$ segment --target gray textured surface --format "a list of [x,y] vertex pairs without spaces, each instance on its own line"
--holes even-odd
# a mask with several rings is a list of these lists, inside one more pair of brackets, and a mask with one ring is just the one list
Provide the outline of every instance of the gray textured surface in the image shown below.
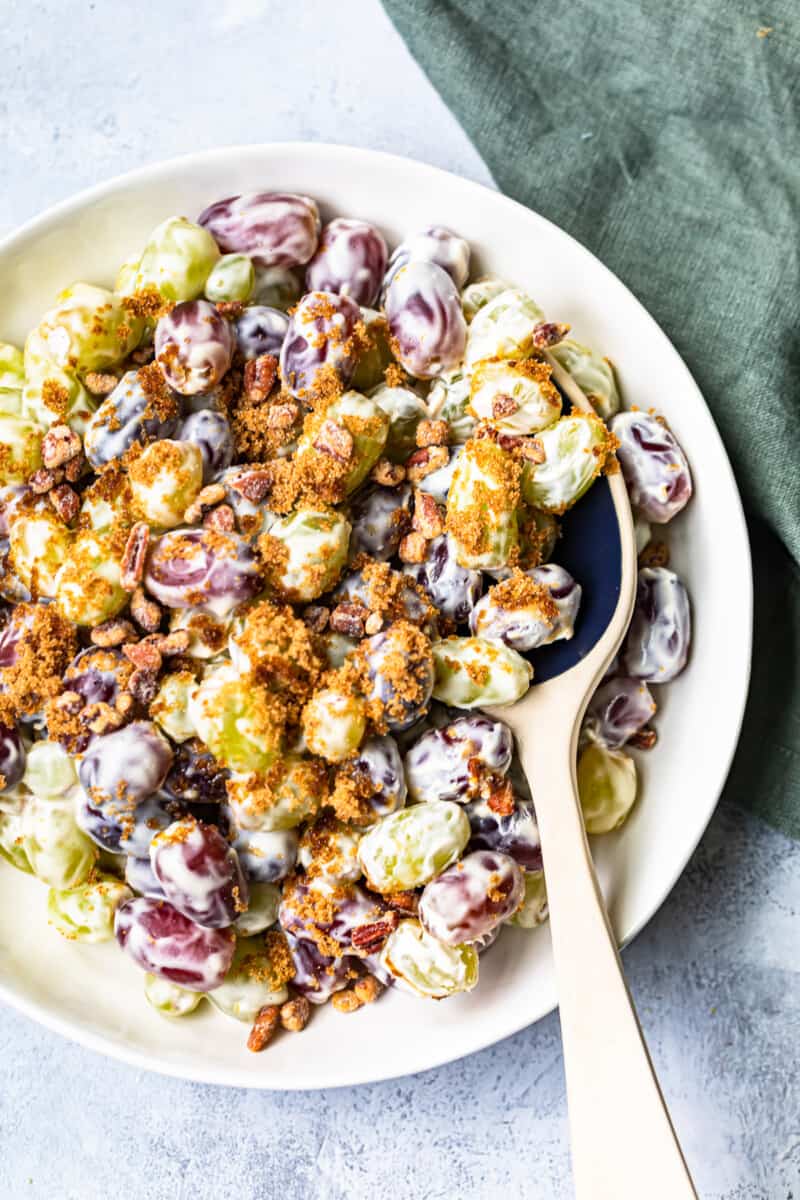
[[[556,1017],[457,1064],[410,1079],[345,1091],[299,1095],[243,1092],[186,1084],[133,1070],[67,1043],[7,1010],[0,1010],[0,1196],[5,1200],[158,1200],[348,1198],[538,1197],[557,1200],[569,1196],[564,1091]],[[255,0],[142,2],[132,7],[50,0],[7,11],[0,33],[4,73],[0,91],[0,120],[9,137],[0,162],[0,232],[87,184],[149,161],[216,144],[303,138],[346,142],[397,151],[488,181],[487,169],[407,55],[376,3],[366,0],[281,5]],[[744,814],[721,810],[671,899],[624,957],[661,1080],[704,1200],[800,1200],[800,1125],[796,1068],[800,1004],[797,967],[800,850]],[[621,1154],[628,1131],[619,1129]]]

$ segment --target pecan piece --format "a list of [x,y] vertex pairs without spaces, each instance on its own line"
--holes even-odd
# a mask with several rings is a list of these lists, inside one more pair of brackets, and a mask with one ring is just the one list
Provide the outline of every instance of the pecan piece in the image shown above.
[[277,1005],[268,1005],[261,1008],[256,1017],[247,1040],[247,1048],[254,1052],[260,1052],[269,1044],[279,1025],[281,1008]]
[[128,682],[128,689],[132,696],[143,706],[148,706],[156,696],[158,689],[158,679],[157,672],[145,669],[138,669],[133,672]]
[[382,900],[393,910],[405,916],[412,916],[417,914],[419,905],[419,897],[417,893],[413,891],[403,891],[382,895]]
[[208,511],[203,518],[203,526],[209,528],[224,532],[232,532],[235,528],[235,514],[233,508],[225,503]]
[[56,707],[63,710],[70,715],[75,715],[80,712],[84,704],[84,698],[78,693],[71,690],[65,690],[54,701]]
[[640,567],[668,567],[670,560],[669,548],[666,543],[659,541],[650,541],[643,549],[638,556],[638,560]]
[[299,417],[299,407],[290,401],[285,403],[276,403],[270,406],[266,413],[266,423],[268,428],[285,429],[291,428]]
[[95,627],[91,632],[90,639],[93,644],[101,648],[110,648],[117,647],[126,642],[136,642],[138,635],[132,623],[122,618],[112,618]]
[[74,483],[78,481],[83,473],[86,465],[86,458],[82,451],[65,463],[63,469],[66,480],[70,483]]
[[119,382],[117,376],[109,372],[104,372],[88,371],[84,377],[84,383],[87,389],[95,395],[106,396],[112,392]]
[[513,787],[510,781],[505,779],[491,782],[487,804],[490,809],[499,815],[506,816],[513,814],[515,810],[515,803]]
[[427,540],[432,540],[444,533],[444,524],[439,506],[434,497],[428,493],[416,489],[414,493],[414,514],[412,520],[412,529],[420,534]]
[[354,450],[354,442],[350,432],[332,420],[326,419],[322,423],[313,444],[316,449],[344,464],[348,463],[352,458]]
[[544,448],[540,440],[535,437],[523,437],[518,440],[518,447],[522,458],[539,465],[545,461],[545,455]]
[[493,397],[491,409],[493,419],[500,419],[513,414],[519,410],[519,403],[511,396],[504,393],[498,393]]
[[642,750],[648,750],[653,748],[657,742],[657,733],[655,729],[650,726],[645,726],[640,730],[633,734],[629,740],[629,744],[633,747]]
[[385,458],[379,458],[372,470],[370,476],[373,482],[385,487],[395,487],[404,481],[406,474],[405,466],[391,462]]
[[123,716],[118,710],[105,702],[99,701],[85,707],[80,713],[80,721],[93,733],[101,735],[120,728],[124,724]]
[[271,391],[277,375],[278,361],[274,355],[262,355],[247,362],[244,371],[244,390],[245,398],[252,404],[260,404],[265,400]]
[[184,514],[184,521],[188,524],[193,524],[200,520],[206,511],[225,499],[226,493],[225,486],[217,483],[208,485],[202,488],[193,502],[186,510]]
[[191,638],[188,630],[176,630],[168,634],[157,634],[145,639],[143,643],[154,647],[162,657],[170,657],[185,653],[189,646]]
[[128,643],[123,646],[123,654],[137,669],[157,673],[162,667],[162,657],[161,652],[154,640],[147,639],[138,642]]
[[330,615],[330,611],[327,607],[319,605],[310,605],[303,611],[303,620],[315,633],[322,633],[327,627]]
[[383,989],[379,981],[372,976],[366,976],[357,980],[352,988],[346,989],[335,994],[331,1001],[333,1007],[339,1012],[348,1013],[356,1011],[364,1005],[375,1001]]
[[419,483],[430,474],[446,465],[449,460],[449,454],[446,446],[433,446],[415,450],[405,463],[407,478],[414,484]]
[[367,617],[364,627],[365,634],[369,636],[373,636],[382,630],[384,626],[384,619],[380,613],[374,612]]
[[303,996],[297,996],[283,1004],[280,1009],[280,1017],[283,1028],[291,1032],[298,1032],[303,1030],[307,1024],[310,1017],[310,1002]]
[[396,929],[400,918],[396,912],[389,912],[380,920],[356,927],[351,934],[351,943],[354,948],[367,956],[378,952],[382,949],[391,933]]
[[571,328],[568,324],[548,322],[544,321],[537,324],[534,329],[532,339],[534,347],[541,350],[546,349],[563,341]]
[[82,452],[82,443],[79,435],[66,425],[53,425],[43,437],[41,448],[42,461],[45,467],[51,470],[55,470],[76,457]]
[[125,591],[134,592],[143,578],[150,534],[149,527],[146,522],[137,522],[131,528],[122,558],[121,566],[120,585]]
[[349,637],[360,638],[364,636],[365,624],[369,611],[365,606],[356,601],[345,601],[336,606],[330,615],[329,623],[331,630]]
[[36,470],[28,479],[28,484],[34,494],[41,495],[47,493],[57,484],[61,482],[63,475],[61,471],[54,471],[43,467]]
[[142,587],[137,587],[133,593],[130,604],[131,615],[136,623],[148,633],[156,632],[160,625],[162,617],[162,610],[158,604],[147,596]]
[[423,419],[416,428],[416,445],[421,448],[447,446],[449,431],[448,422],[442,419]]
[[80,509],[80,498],[68,483],[62,483],[51,489],[47,494],[49,501],[62,521],[67,524],[74,520]]
[[221,316],[228,317],[235,319],[242,315],[244,308],[243,301],[222,301],[215,304],[217,310]]
[[244,471],[229,481],[230,487],[236,492],[254,505],[260,503],[271,489],[273,482],[273,474],[266,468],[256,468]]
[[398,556],[403,563],[423,563],[427,556],[427,541],[421,532],[413,532],[408,534],[401,540],[398,551]]

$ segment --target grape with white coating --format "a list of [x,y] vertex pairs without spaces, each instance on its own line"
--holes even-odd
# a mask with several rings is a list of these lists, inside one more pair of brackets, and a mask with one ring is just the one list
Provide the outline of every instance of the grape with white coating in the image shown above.
[[611,431],[620,440],[617,454],[632,504],[650,522],[661,524],[668,522],[685,507],[692,495],[693,487],[689,466],[685,454],[666,424],[655,416],[641,411],[630,411],[617,414],[611,424]]
[[219,383],[230,367],[236,339],[230,324],[209,301],[195,300],[178,304],[159,319],[155,333],[155,347],[156,359],[168,384],[180,394],[189,396],[210,391]]
[[492,808],[488,800],[481,799],[468,804],[465,809],[471,828],[469,850],[483,849],[501,852],[510,856],[524,869],[528,871],[541,869],[542,861],[540,837],[532,803],[516,799],[511,813],[501,813]]
[[418,920],[404,920],[390,936],[381,954],[381,964],[395,976],[398,987],[413,994],[428,998],[439,999],[461,992],[470,991],[478,983],[478,953],[473,945],[448,946],[430,935]]
[[460,565],[457,559],[454,540],[447,534],[441,534],[428,543],[426,560],[421,563],[404,565],[404,571],[422,587],[439,613],[461,625],[468,621],[479,599],[483,585],[481,572]]
[[507,726],[480,713],[462,717],[451,723],[424,733],[405,755],[405,773],[410,796],[417,802],[441,799],[464,804],[477,796],[482,777],[488,772],[504,776],[511,765],[513,750],[512,736]]
[[397,272],[388,289],[386,299],[386,313],[396,355],[402,366],[415,378],[428,379],[456,366],[462,357],[466,340],[466,326],[457,292],[452,280],[442,268],[428,262],[412,261]]
[[479,850],[466,855],[462,859],[426,885],[419,902],[419,919],[428,932],[446,945],[452,946],[475,942],[485,937],[515,912],[524,898],[524,882],[522,870],[510,856],[493,851]]
[[360,320],[360,310],[357,304],[347,296],[320,291],[307,293],[293,311],[280,353],[280,371],[284,387],[298,398],[310,401],[321,386],[326,375],[332,372],[346,386],[352,375],[357,358],[356,328]]
[[316,249],[320,226],[320,219],[316,203],[309,197],[295,194],[265,191],[234,196],[212,203],[198,216],[198,223],[210,232],[220,249],[226,253],[245,253],[257,263],[267,266],[294,267],[308,262]]
[[146,897],[137,897],[119,906],[115,916],[115,935],[119,944],[143,970],[159,976],[190,990],[205,993],[221,984],[232,962],[236,941],[232,930],[204,928],[181,913],[169,901]]
[[235,324],[237,347],[245,360],[251,360],[267,354],[278,357],[289,327],[289,317],[282,310],[264,305],[254,305],[246,308],[236,320]]
[[666,567],[643,568],[639,572],[636,603],[627,637],[622,649],[622,659],[628,675],[635,679],[651,683],[666,683],[677,677],[686,666],[691,640],[691,613],[687,591],[679,577]]
[[309,291],[324,291],[349,296],[360,305],[370,306],[376,298],[386,268],[387,252],[385,241],[377,229],[364,221],[337,217],[323,228],[317,249],[306,269],[306,286]]
[[383,894],[420,887],[439,874],[459,858],[468,841],[470,833],[469,821],[458,805],[446,800],[432,800],[425,804],[419,804],[392,814],[371,828],[360,841],[359,858],[363,872],[370,886]]
[[585,734],[610,749],[618,749],[623,746],[650,721],[656,710],[656,704],[647,686],[643,681],[626,677],[614,677],[601,684],[591,699],[584,723]]

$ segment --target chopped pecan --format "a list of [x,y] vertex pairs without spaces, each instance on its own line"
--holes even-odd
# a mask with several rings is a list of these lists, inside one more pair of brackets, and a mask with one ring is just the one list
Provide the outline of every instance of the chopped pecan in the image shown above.
[[398,914],[392,911],[388,913],[380,920],[355,927],[351,934],[351,941],[353,948],[366,955],[380,952],[391,933],[396,929],[400,919]]
[[670,560],[670,554],[668,545],[664,542],[658,541],[650,541],[643,549],[638,556],[638,560],[640,567],[668,567]]
[[655,729],[650,726],[645,726],[634,734],[629,740],[629,744],[633,747],[642,750],[648,750],[653,748],[657,742],[657,733]]
[[446,465],[449,460],[449,452],[445,446],[433,446],[415,450],[405,463],[407,477],[413,484],[417,484],[433,472]]
[[368,975],[357,980],[352,989],[362,1005],[374,1002],[383,990],[383,986],[374,976]]
[[297,996],[282,1005],[280,1009],[280,1017],[283,1028],[291,1032],[298,1032],[303,1030],[307,1024],[310,1017],[310,1002],[303,996]]
[[176,630],[168,634],[156,634],[144,640],[144,644],[152,646],[164,657],[172,657],[176,655],[185,653],[189,646],[191,638],[188,630]]
[[423,419],[418,425],[416,431],[416,445],[421,448],[447,446],[449,431],[448,421],[441,419]]
[[158,630],[162,619],[162,610],[156,602],[149,598],[141,587],[137,587],[133,593],[130,604],[131,615],[136,623],[148,633],[152,633]]
[[95,627],[91,632],[90,639],[93,644],[102,648],[111,648],[119,646],[126,642],[135,642],[139,636],[133,624],[123,618],[112,618]]
[[406,474],[405,466],[391,462],[385,458],[379,458],[372,470],[370,477],[374,483],[387,487],[395,487],[404,481]]
[[103,372],[89,371],[84,377],[84,382],[87,389],[95,395],[104,396],[108,395],[112,392],[119,382],[117,376],[109,372]]
[[444,533],[444,523],[439,505],[433,496],[416,488],[414,495],[414,514],[412,520],[412,529],[421,534],[426,540],[432,540]]
[[562,342],[571,328],[568,324],[548,322],[544,321],[537,324],[534,329],[532,339],[534,348],[542,350]]
[[531,436],[532,437],[523,437],[518,440],[518,446],[521,456],[525,459],[536,464],[542,464],[545,460],[545,454],[543,445],[539,439]]
[[279,1005],[268,1005],[261,1008],[256,1017],[247,1040],[247,1048],[254,1052],[260,1052],[266,1047],[274,1035],[279,1025],[281,1009]]
[[350,1013],[356,1011],[362,1007],[362,1003],[353,989],[345,989],[334,994],[331,999],[332,1006],[336,1011],[344,1013]]
[[55,703],[56,706],[71,715],[75,715],[83,709],[84,699],[80,694],[70,689],[64,691],[56,698]]
[[82,451],[65,463],[63,469],[66,480],[70,483],[76,483],[82,475],[86,465],[86,458]]
[[99,701],[86,706],[81,712],[80,717],[81,723],[94,733],[100,735],[119,729],[124,723],[123,716],[117,709],[105,702]]
[[384,619],[379,612],[372,612],[366,619],[364,627],[365,634],[369,636],[373,636],[382,630],[384,625]]
[[193,524],[200,520],[206,511],[225,499],[226,489],[224,485],[216,483],[208,485],[201,489],[194,501],[186,510],[184,514],[184,521],[188,524]]
[[62,483],[51,489],[47,494],[49,501],[62,521],[67,524],[73,521],[78,514],[81,502],[78,495],[68,483]]
[[510,395],[503,393],[498,393],[493,397],[491,409],[493,419],[500,419],[513,414],[519,410],[519,403]]
[[213,529],[224,532],[232,532],[235,528],[235,514],[233,508],[226,504],[222,504],[208,511],[203,518],[203,523],[204,527]]
[[158,677],[157,672],[145,669],[138,669],[133,672],[128,682],[128,689],[132,696],[144,706],[148,706],[156,696],[158,689]]
[[382,895],[382,900],[393,910],[403,915],[410,916],[417,915],[419,904],[419,897],[417,893],[413,891],[403,891]]
[[401,540],[398,551],[398,556],[403,563],[419,563],[424,562],[427,556],[427,541],[421,532],[413,532],[408,534]]
[[327,628],[330,615],[330,611],[327,607],[320,605],[310,605],[303,611],[303,620],[314,632],[321,633]]
[[73,459],[82,452],[82,443],[79,435],[66,425],[53,425],[44,436],[41,447],[42,462],[47,469],[54,470]]
[[63,473],[42,467],[36,470],[28,479],[28,485],[33,493],[37,495],[41,495],[47,493],[63,479]]
[[292,402],[276,403],[270,406],[266,413],[266,423],[268,428],[288,429],[296,422],[299,416],[299,407]]
[[123,654],[137,669],[157,673],[162,667],[162,655],[160,650],[153,640],[146,639],[135,643],[128,643],[123,646]]
[[245,398],[252,404],[260,404],[266,399],[273,387],[277,376],[278,360],[274,355],[262,355],[247,362],[244,371],[244,390]]
[[122,558],[121,566],[120,585],[126,591],[133,592],[138,586],[143,578],[150,534],[149,527],[146,522],[137,522],[131,528]]
[[129,692],[120,692],[115,701],[115,707],[124,719],[131,713],[135,703],[134,698]]
[[336,606],[330,614],[329,623],[331,630],[349,637],[360,638],[364,636],[365,628],[365,623],[370,611],[362,604],[356,601],[344,601]]
[[224,317],[236,318],[242,315],[244,308],[243,301],[222,301],[215,304],[217,311]]
[[229,481],[230,487],[240,495],[253,504],[258,504],[264,499],[271,489],[273,482],[272,472],[265,468],[255,468],[243,471]]
[[487,803],[490,810],[502,816],[509,816],[515,812],[515,803],[513,787],[509,779],[498,779],[491,782]]
[[345,464],[351,460],[354,452],[354,441],[349,431],[330,419],[326,419],[322,422],[313,444],[316,449]]

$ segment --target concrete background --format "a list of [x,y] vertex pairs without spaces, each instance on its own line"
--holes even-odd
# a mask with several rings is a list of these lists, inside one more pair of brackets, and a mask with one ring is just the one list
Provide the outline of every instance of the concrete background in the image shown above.
[[[561,1200],[570,1196],[565,1103],[557,1018],[552,1017],[489,1050],[424,1075],[363,1088],[301,1095],[244,1092],[183,1083],[135,1070],[88,1053],[4,1008],[0,1012],[0,1198],[58,1200],[299,1200],[483,1198],[493,1194]],[[0,233],[83,187],[141,164],[203,147],[269,140],[328,140],[392,150],[492,182],[482,161],[407,53],[376,0],[296,1],[292,6],[257,0],[142,0],[137,4],[56,0],[13,6],[6,0],[0,25],[0,125],[7,137],[0,163]],[[800,1200],[800,1124],[798,1096],[800,849],[741,812],[722,807],[670,900],[625,955],[630,981],[664,1088],[703,1200]],[[622,1155],[629,1131],[619,1129]]]

